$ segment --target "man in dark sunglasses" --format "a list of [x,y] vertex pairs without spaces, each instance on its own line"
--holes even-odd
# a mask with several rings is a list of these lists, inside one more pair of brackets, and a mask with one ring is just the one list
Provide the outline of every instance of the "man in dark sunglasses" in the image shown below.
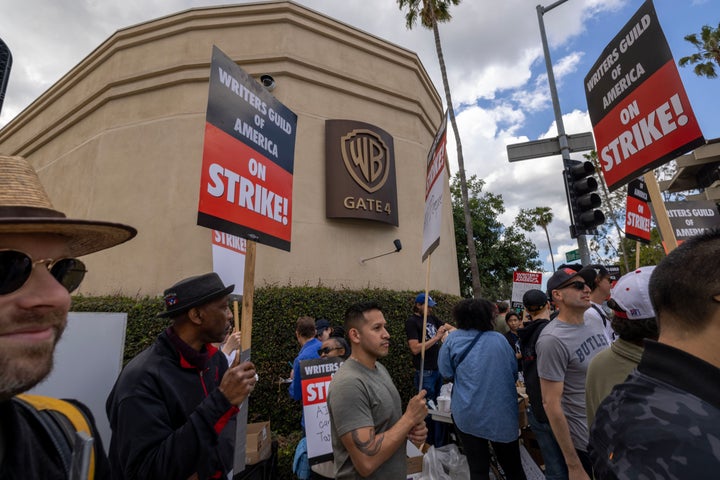
[[584,313],[590,306],[590,288],[582,272],[564,267],[555,272],[547,283],[548,293],[559,310],[558,316],[546,326],[540,334],[536,343],[537,359],[537,370],[540,381],[542,400],[552,431],[563,454],[570,478],[587,479],[592,478],[591,463],[587,452],[588,438],[585,399],[585,385],[587,366],[596,354],[609,346],[602,324],[584,322]]
[[[34,170],[24,158],[0,156],[0,478],[68,478],[68,469],[48,438],[48,431],[38,424],[33,412],[14,397],[29,390],[45,378],[52,369],[54,349],[65,328],[70,304],[70,293],[78,287],[86,272],[85,265],[77,257],[108,248],[129,240],[136,235],[136,230],[126,225],[106,222],[70,219],[53,207]],[[90,421],[95,443],[95,478],[108,478],[109,466],[94,425]],[[90,414],[86,407],[74,403],[85,413]]]
[[317,351],[321,358],[330,357],[340,357],[347,359],[350,354],[349,347],[345,339],[340,337],[330,337],[322,343],[322,347]]

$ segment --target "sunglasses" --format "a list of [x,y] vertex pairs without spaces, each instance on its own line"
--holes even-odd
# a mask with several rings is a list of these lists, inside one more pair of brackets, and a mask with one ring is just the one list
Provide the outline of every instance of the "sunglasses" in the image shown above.
[[323,347],[325,348],[321,348],[317,351],[320,356],[324,355],[328,355],[331,351],[338,350],[342,349],[342,347],[332,347],[334,348],[327,347]]
[[574,289],[582,291],[586,286],[587,288],[588,284],[584,282],[580,281],[573,281],[558,288],[558,289],[562,289],[566,288],[571,287]]
[[5,295],[19,290],[27,281],[36,265],[42,264],[58,282],[70,292],[74,291],[81,283],[87,271],[83,262],[75,258],[47,259],[34,260],[28,255],[19,251],[6,249],[8,250],[0,250],[0,295]]

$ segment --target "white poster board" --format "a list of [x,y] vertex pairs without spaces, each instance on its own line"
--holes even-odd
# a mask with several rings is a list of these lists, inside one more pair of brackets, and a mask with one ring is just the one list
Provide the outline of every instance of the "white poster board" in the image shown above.
[[212,230],[212,247],[213,271],[218,274],[225,285],[230,285],[234,283],[235,287],[232,293],[238,295],[242,295],[244,283],[245,260],[246,254],[246,239],[216,230]]
[[514,271],[513,274],[513,285],[511,299],[513,308],[522,308],[523,306],[522,300],[524,295],[528,290],[535,289],[540,289],[542,281],[542,273]]
[[68,316],[67,327],[61,339],[56,346],[53,370],[47,379],[27,393],[62,398],[76,399],[88,406],[92,412],[106,452],[109,445],[111,432],[105,409],[106,400],[122,368],[127,317],[127,313],[83,313],[71,312]]
[[440,243],[440,235],[442,224],[442,213],[443,193],[446,182],[445,174],[447,161],[446,142],[446,133],[447,115],[446,115],[437,133],[427,159],[423,235],[422,260],[424,261]]
[[341,358],[334,357],[330,358],[324,358],[300,361],[302,400],[306,435],[308,459],[312,464],[332,459],[332,443],[330,419],[327,403],[327,397],[328,387],[333,376],[343,362]]

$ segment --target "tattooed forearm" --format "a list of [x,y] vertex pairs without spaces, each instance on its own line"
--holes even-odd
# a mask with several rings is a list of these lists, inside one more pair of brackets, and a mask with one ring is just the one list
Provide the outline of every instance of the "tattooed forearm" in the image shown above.
[[370,429],[370,435],[368,440],[364,442],[359,438],[359,430],[355,430],[351,432],[352,439],[355,444],[360,451],[364,454],[368,456],[374,456],[379,452],[384,438],[384,434],[375,435],[374,429]]

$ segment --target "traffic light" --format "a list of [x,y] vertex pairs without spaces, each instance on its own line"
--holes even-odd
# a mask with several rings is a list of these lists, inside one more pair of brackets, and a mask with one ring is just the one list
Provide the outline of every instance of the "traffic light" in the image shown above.
[[589,161],[582,162],[569,159],[563,172],[572,220],[570,228],[571,237],[576,239],[578,235],[597,234],[596,226],[605,223],[605,216],[598,208],[601,204],[601,198],[596,192],[599,182],[593,177],[595,170],[593,163]]

